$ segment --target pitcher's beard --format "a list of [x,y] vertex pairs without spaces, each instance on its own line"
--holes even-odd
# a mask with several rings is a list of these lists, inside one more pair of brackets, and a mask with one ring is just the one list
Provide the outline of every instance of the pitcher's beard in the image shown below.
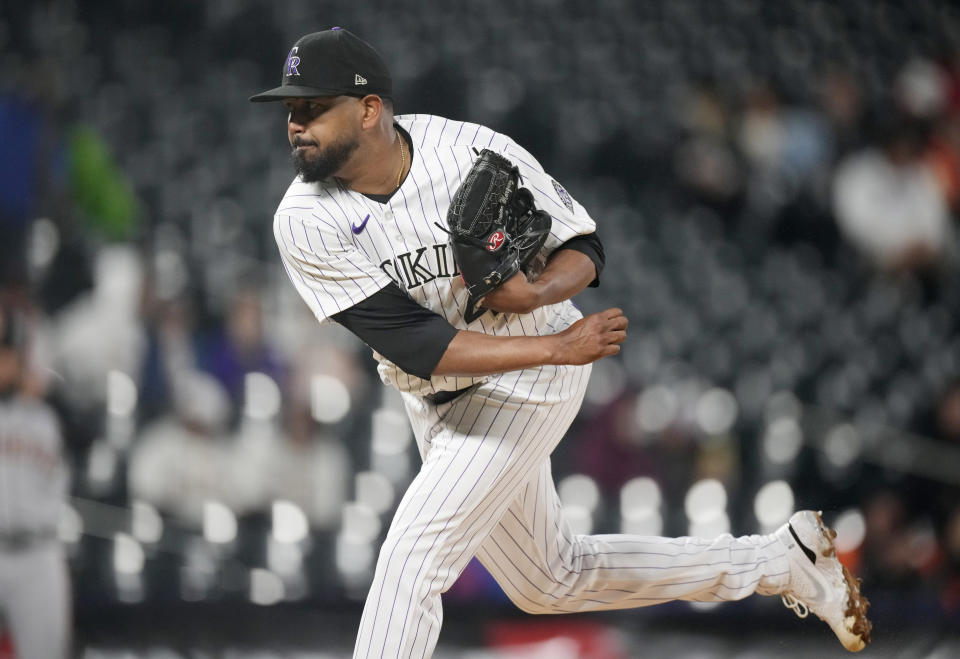
[[353,140],[332,144],[324,149],[315,146],[307,149],[296,149],[297,144],[311,144],[306,142],[294,142],[291,154],[295,170],[304,182],[309,183],[322,181],[330,178],[344,166],[359,144]]

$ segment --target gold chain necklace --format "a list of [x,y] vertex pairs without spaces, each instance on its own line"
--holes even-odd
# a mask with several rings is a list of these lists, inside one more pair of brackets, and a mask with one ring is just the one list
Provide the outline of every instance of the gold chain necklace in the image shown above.
[[395,187],[398,188],[400,187],[401,180],[404,170],[405,163],[404,146],[404,140],[402,136],[398,133],[398,137],[400,144],[400,148],[401,162],[400,169],[398,173],[397,182]]

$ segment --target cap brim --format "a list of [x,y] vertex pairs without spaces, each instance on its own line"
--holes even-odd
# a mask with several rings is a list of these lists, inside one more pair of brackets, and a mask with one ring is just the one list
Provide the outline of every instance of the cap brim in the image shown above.
[[291,85],[284,85],[260,93],[249,98],[250,102],[264,102],[279,101],[285,98],[310,98],[328,96],[335,96],[342,95],[344,92],[337,90],[327,90],[311,87]]

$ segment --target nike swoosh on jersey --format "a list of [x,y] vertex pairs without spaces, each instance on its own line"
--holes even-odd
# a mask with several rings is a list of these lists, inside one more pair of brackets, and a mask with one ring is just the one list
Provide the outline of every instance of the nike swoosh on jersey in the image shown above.
[[353,233],[358,235],[363,231],[370,217],[368,213],[359,226],[355,224],[351,223],[351,228]]

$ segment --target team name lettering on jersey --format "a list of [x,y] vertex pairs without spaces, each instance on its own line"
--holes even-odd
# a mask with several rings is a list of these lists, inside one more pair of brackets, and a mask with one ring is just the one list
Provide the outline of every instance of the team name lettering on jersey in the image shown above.
[[416,288],[437,278],[450,278],[460,275],[459,270],[448,243],[443,243],[420,248],[413,252],[404,253],[397,256],[398,265],[392,260],[385,260],[379,264],[384,273],[397,285],[404,285],[408,289]]

